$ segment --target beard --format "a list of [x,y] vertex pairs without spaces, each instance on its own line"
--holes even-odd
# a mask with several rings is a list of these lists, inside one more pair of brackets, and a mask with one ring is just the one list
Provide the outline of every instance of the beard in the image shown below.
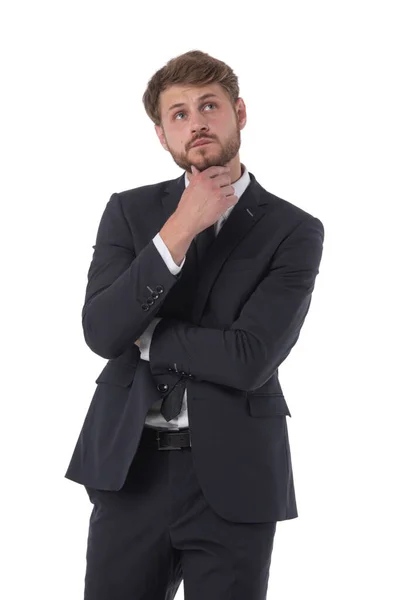
[[212,166],[224,166],[236,156],[240,148],[241,140],[240,129],[238,123],[236,123],[236,130],[223,146],[216,139],[208,138],[215,143],[211,149],[209,145],[201,146],[195,148],[191,148],[186,152],[178,153],[173,151],[169,146],[165,137],[169,151],[175,163],[187,172],[191,173],[191,166],[194,165],[200,172]]

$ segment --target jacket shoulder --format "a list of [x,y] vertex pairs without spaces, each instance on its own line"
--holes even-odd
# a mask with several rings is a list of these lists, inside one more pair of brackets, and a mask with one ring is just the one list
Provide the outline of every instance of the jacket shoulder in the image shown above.
[[267,192],[270,198],[275,204],[279,206],[282,211],[286,214],[292,216],[296,220],[306,220],[314,218],[316,216],[303,209],[299,206],[274,194]]
[[156,183],[139,186],[131,189],[121,191],[117,193],[122,205],[132,205],[132,203],[139,204],[144,202],[148,204],[151,199],[158,200],[165,192],[170,185],[177,181],[176,179],[172,179]]
[[267,203],[279,222],[284,223],[289,227],[294,227],[301,222],[317,219],[322,224],[319,218],[295,204],[267,190],[258,182],[259,195],[262,199],[262,204]]

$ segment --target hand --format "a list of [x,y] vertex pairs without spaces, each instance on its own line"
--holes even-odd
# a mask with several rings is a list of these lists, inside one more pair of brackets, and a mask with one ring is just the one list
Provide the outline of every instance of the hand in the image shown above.
[[217,221],[226,211],[230,207],[234,205],[238,202],[238,198],[234,193],[234,189],[231,183],[230,169],[226,166],[212,166],[201,172],[192,164],[192,169],[193,177],[183,193],[179,203],[175,212],[176,217],[182,224],[182,228],[193,233],[193,237]]

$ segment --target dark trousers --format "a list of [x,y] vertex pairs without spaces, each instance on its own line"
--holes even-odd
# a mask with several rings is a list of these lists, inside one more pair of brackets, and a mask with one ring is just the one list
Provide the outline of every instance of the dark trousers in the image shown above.
[[182,581],[185,600],[266,600],[270,566],[276,522],[238,523],[225,520],[212,510],[201,491],[194,471],[192,451],[190,447],[172,450],[158,450],[155,430],[144,427],[140,443],[123,487],[117,491],[103,491],[86,487],[93,509],[90,517],[86,560],[84,600],[173,600]]

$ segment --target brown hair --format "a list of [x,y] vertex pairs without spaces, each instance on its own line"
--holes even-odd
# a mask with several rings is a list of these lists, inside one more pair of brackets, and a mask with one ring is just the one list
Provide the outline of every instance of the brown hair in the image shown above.
[[166,65],[157,71],[148,82],[147,88],[142,98],[146,112],[152,121],[157,125],[161,125],[161,121],[159,101],[160,93],[172,85],[189,85],[200,86],[212,83],[218,83],[225,89],[229,96],[233,107],[239,96],[238,78],[230,67],[225,63],[199,50],[193,50],[169,60]]

